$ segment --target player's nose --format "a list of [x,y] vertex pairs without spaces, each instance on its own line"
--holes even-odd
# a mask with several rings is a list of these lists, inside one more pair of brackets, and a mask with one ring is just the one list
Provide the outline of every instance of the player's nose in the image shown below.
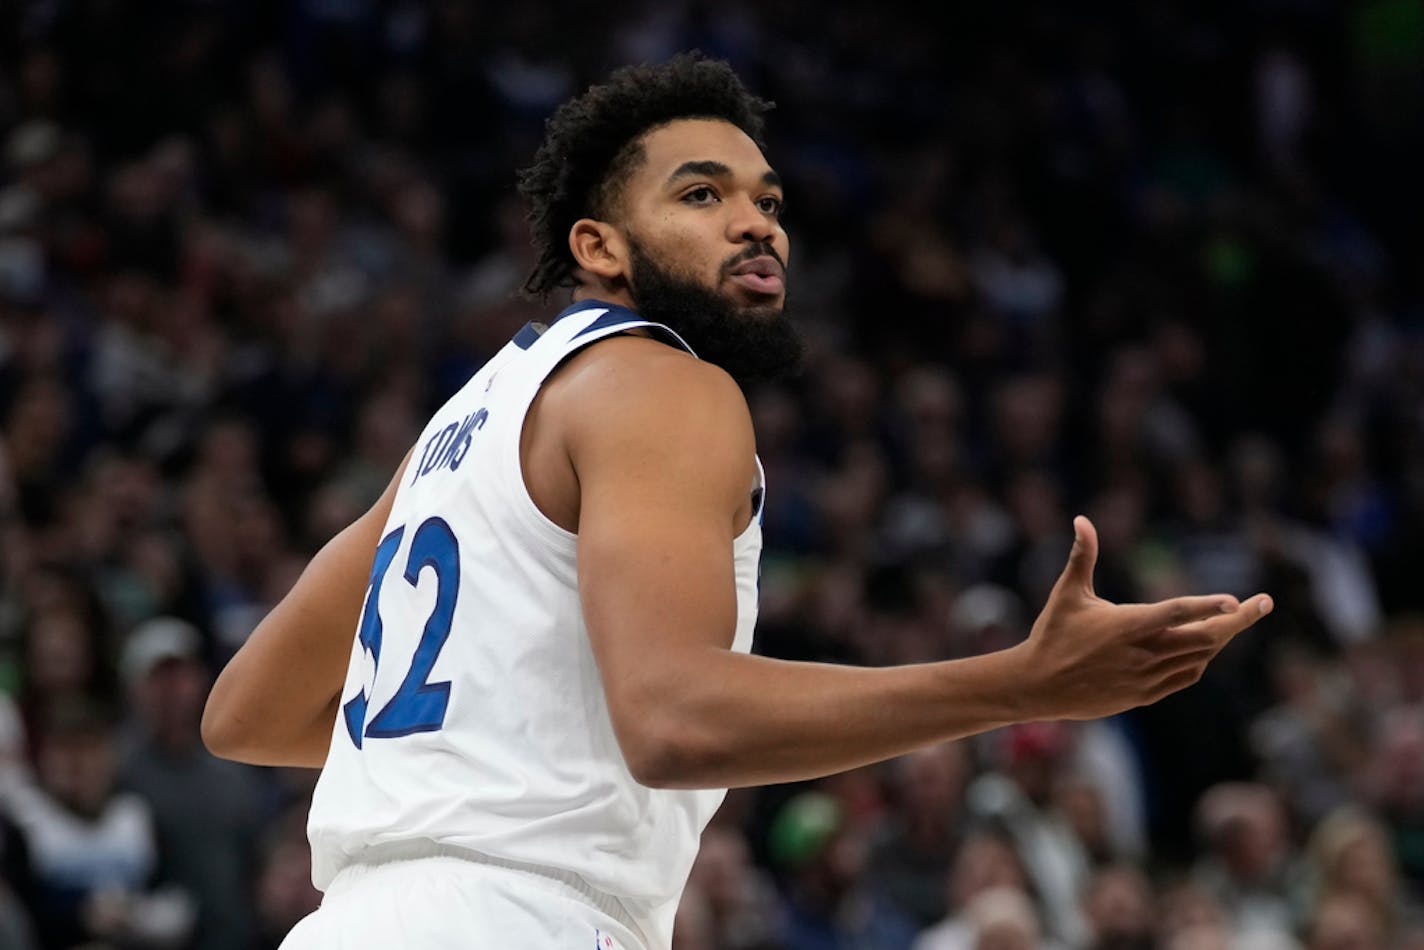
[[750,197],[744,197],[729,203],[732,211],[728,224],[729,236],[734,242],[762,243],[769,242],[775,234],[778,225],[774,217],[765,213]]

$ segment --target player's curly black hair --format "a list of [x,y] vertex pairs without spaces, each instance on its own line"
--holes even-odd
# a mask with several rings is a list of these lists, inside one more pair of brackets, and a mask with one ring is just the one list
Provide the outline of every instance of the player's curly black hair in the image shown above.
[[531,165],[519,174],[519,191],[527,203],[533,241],[540,256],[524,287],[525,294],[543,299],[558,286],[572,286],[576,263],[567,244],[571,226],[582,217],[605,215],[619,195],[619,186],[644,157],[640,142],[643,133],[674,120],[686,118],[717,118],[739,127],[763,149],[764,115],[773,105],[750,94],[728,64],[694,52],[680,54],[660,65],[627,66],[614,72],[606,80],[560,106],[546,123],[545,137]]

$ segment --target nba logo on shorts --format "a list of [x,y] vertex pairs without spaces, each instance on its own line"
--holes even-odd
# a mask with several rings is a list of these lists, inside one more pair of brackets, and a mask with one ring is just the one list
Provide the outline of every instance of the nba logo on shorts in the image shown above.
[[601,931],[596,929],[595,933],[596,941],[595,950],[616,950],[616,946],[611,936],[602,934]]

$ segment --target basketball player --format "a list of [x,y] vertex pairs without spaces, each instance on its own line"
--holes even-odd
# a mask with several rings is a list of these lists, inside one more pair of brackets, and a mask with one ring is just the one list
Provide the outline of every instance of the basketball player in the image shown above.
[[1003,652],[948,662],[872,670],[751,657],[764,491],[747,405],[737,381],[773,375],[794,363],[799,345],[783,313],[789,245],[780,221],[783,187],[760,147],[766,103],[749,95],[727,65],[686,55],[662,66],[625,69],[558,109],[522,186],[542,255],[526,289],[541,295],[568,285],[574,302],[547,326],[526,326],[435,415],[375,507],[331,541],[223,671],[208,700],[203,734],[215,753],[251,763],[324,767],[310,814],[314,882],[327,893],[322,908],[295,928],[284,947],[668,948],[672,918],[703,828],[729,787],[818,777],[1015,721],[1102,716],[1152,701],[1197,679],[1211,656],[1271,608],[1267,597],[1197,596],[1148,605],[1111,605],[1092,594],[1096,532],[1080,517],[1067,567],[1025,643]]

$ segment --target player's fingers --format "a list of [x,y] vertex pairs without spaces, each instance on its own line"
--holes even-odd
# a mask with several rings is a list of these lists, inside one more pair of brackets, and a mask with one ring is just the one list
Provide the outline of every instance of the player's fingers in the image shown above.
[[1130,629],[1144,631],[1158,630],[1171,627],[1177,627],[1211,618],[1232,614],[1241,608],[1239,602],[1231,595],[1208,595],[1179,597],[1151,604],[1124,604],[1115,606],[1120,621]]
[[1080,515],[1074,518],[1073,523],[1075,539],[1064,570],[1055,584],[1050,598],[1055,598],[1074,593],[1093,595],[1093,574],[1098,552],[1098,541],[1095,528],[1088,518]]
[[1179,646],[1184,653],[1209,644],[1217,651],[1238,634],[1253,625],[1269,613],[1273,606],[1269,597],[1265,595],[1257,595],[1244,602],[1232,612],[1168,628],[1162,632],[1162,642],[1165,647]]
[[1258,594],[1241,603],[1236,611],[1222,617],[1214,631],[1220,636],[1220,647],[1224,647],[1233,638],[1256,623],[1270,613],[1274,606],[1271,598],[1264,594]]
[[1274,601],[1269,595],[1263,593],[1254,595],[1243,602],[1238,613],[1243,623],[1242,629],[1249,627],[1271,613],[1274,608]]
[[1221,628],[1221,624],[1230,618],[1226,615],[1155,631],[1139,642],[1155,657],[1170,661],[1183,657],[1190,657],[1200,653],[1214,653],[1228,636]]
[[1205,668],[1205,663],[1187,668],[1175,670],[1164,676],[1155,689],[1156,699],[1160,699],[1196,683],[1200,680]]
[[1155,683],[1153,694],[1157,699],[1196,683],[1201,677],[1212,659],[1235,636],[1268,614],[1273,608],[1273,603],[1267,595],[1256,595],[1241,604],[1232,612],[1155,631],[1137,641],[1138,648],[1151,658],[1143,665],[1143,674]]

